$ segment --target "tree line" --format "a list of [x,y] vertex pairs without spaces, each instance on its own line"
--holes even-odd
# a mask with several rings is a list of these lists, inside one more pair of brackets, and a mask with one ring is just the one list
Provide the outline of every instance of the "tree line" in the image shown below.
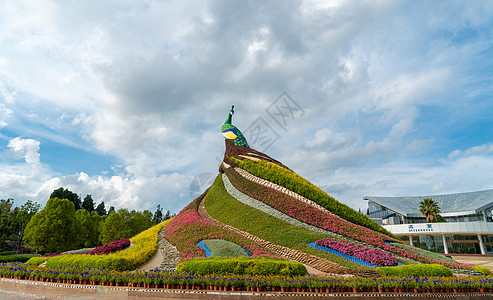
[[0,249],[19,252],[23,252],[23,244],[32,249],[45,253],[57,253],[70,250],[95,247],[112,241],[131,237],[150,227],[174,216],[169,210],[165,214],[159,204],[154,214],[150,210],[139,211],[123,208],[116,210],[112,205],[107,212],[103,201],[96,205],[91,195],[86,195],[82,202],[80,196],[62,187],[53,191],[45,207],[41,210],[41,205],[29,200],[20,207],[13,208],[14,199],[0,200]]

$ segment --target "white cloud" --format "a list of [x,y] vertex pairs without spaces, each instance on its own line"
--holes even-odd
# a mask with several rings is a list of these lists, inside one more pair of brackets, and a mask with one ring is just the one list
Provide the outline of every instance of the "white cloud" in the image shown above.
[[[321,1],[241,3],[229,1],[193,2],[180,1],[152,2],[113,1],[63,2],[10,1],[0,5],[0,129],[9,129],[31,139],[14,138],[9,143],[10,152],[28,165],[39,164],[44,172],[42,177],[31,176],[26,166],[4,167],[4,187],[25,185],[26,195],[44,200],[53,189],[64,186],[83,194],[90,194],[114,206],[149,207],[153,202],[164,201],[176,210],[186,198],[188,182],[195,174],[217,171],[216,157],[222,157],[223,142],[218,130],[232,104],[236,104],[235,124],[244,129],[258,116],[266,117],[265,110],[283,90],[287,92],[305,109],[305,116],[291,123],[287,131],[275,126],[283,135],[268,153],[305,175],[309,174],[319,182],[345,193],[353,187],[352,199],[361,199],[356,193],[374,185],[377,192],[419,190],[419,184],[428,186],[429,172],[417,162],[405,166],[407,173],[394,166],[414,154],[429,155],[441,138],[428,135],[423,125],[424,111],[435,107],[451,113],[432,123],[433,128],[452,121],[453,112],[463,111],[457,98],[475,102],[478,95],[491,95],[489,85],[469,86],[489,76],[474,75],[479,67],[470,61],[478,57],[492,45],[487,29],[492,11],[491,4],[482,3],[473,5],[456,2],[450,4],[383,1]],[[45,139],[78,149],[109,155],[122,167],[92,176],[83,169],[67,174],[57,174],[41,163],[38,141]],[[464,150],[448,151],[455,160],[449,165],[430,164],[441,178],[468,157],[478,156],[486,160],[492,145],[485,145]],[[432,183],[436,190],[445,190],[456,177],[446,177]],[[470,41],[456,42],[470,27],[482,29]],[[12,189],[21,198],[20,188]],[[427,178],[418,182],[413,176]],[[473,171],[464,165],[463,171]]]
[[451,152],[448,156],[449,160],[458,157],[479,156],[481,156],[488,155],[493,152],[493,143],[487,143],[489,144],[484,144],[479,146],[475,146],[467,149],[463,151],[461,150],[455,150]]
[[10,152],[14,157],[19,158],[23,158],[27,164],[35,165],[40,163],[40,156],[39,152],[40,146],[40,142],[33,139],[23,139],[19,137],[10,140],[7,146],[10,150]]

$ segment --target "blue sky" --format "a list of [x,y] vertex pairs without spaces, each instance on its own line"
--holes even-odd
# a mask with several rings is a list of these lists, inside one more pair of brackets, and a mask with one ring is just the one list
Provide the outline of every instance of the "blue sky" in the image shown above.
[[[90,193],[96,202],[104,201],[107,206],[154,210],[157,205],[176,212],[189,203],[198,186],[207,184],[209,177],[215,175],[224,152],[224,141],[219,131],[232,103],[237,108],[232,122],[242,130],[252,146],[279,160],[324,189],[332,196],[356,209],[366,209],[365,196],[428,195],[493,189],[493,3],[489,1],[97,1],[6,1],[0,2],[0,190],[0,199],[13,198],[18,206],[29,199],[45,204],[51,192],[62,186],[84,196]],[[263,144],[252,135],[254,128],[266,130],[263,137],[271,142]],[[275,112],[285,113],[284,121]]]

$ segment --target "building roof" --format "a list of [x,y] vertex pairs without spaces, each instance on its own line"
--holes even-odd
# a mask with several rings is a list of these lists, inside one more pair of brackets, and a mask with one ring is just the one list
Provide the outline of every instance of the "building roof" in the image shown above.
[[407,217],[423,217],[422,213],[419,210],[419,204],[426,198],[430,198],[436,202],[440,208],[440,215],[444,217],[448,217],[468,215],[477,213],[488,208],[493,207],[493,189],[491,190],[441,195],[420,196],[398,197],[373,197],[367,196],[362,199],[364,199],[380,205],[390,210]]

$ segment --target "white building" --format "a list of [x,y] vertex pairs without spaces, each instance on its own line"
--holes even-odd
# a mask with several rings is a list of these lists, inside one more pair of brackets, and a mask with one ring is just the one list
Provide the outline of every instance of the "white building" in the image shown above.
[[[435,252],[449,254],[456,253],[479,254],[493,254],[493,190],[443,195],[399,197],[364,197],[363,199],[368,201],[368,215],[392,233],[410,242],[412,245]],[[440,215],[447,221],[443,223],[426,223],[426,218],[419,210],[419,204],[426,198],[430,198],[436,202],[440,208]]]

